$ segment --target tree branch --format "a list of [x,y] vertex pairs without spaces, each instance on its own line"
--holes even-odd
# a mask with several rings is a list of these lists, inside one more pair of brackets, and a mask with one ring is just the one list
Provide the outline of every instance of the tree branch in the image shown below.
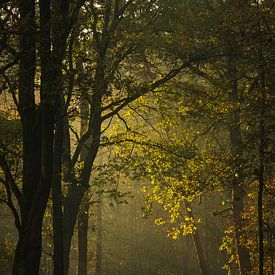
[[15,196],[18,202],[19,206],[21,206],[22,195],[16,184],[11,172],[4,155],[0,155],[0,165],[4,173],[5,177],[5,178],[11,189],[11,190]]
[[19,60],[19,54],[14,60],[9,63],[5,65],[1,68],[0,69],[0,75],[2,75],[9,69],[16,64],[18,64]]
[[10,187],[8,182],[5,180],[1,178],[0,177],[0,182],[2,182],[6,189],[7,201],[3,201],[10,209],[12,211],[14,218],[15,225],[19,232],[21,229],[21,224],[18,212],[17,212],[16,208],[13,203],[12,199],[12,195]]

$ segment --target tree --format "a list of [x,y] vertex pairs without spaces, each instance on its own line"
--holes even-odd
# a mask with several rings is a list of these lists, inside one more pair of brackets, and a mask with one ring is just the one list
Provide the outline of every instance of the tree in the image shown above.
[[[17,18],[12,19],[17,22],[18,30],[14,29],[10,32],[18,35],[20,57],[19,55],[18,95],[11,89],[15,105],[18,107],[18,111],[22,125],[23,147],[23,168],[22,191],[17,188],[17,197],[20,210],[20,223],[18,227],[19,238],[14,259],[13,274],[38,274],[41,254],[41,236],[42,222],[50,191],[53,174],[53,150],[55,121],[54,112],[59,113],[59,109],[62,89],[60,85],[61,69],[67,37],[78,13],[80,2],[69,2],[57,1],[51,6],[50,1],[39,0],[39,11],[36,7],[35,1],[21,1],[17,4],[6,2],[3,9]],[[39,91],[39,103],[37,103],[36,88],[35,82],[38,77],[41,83]],[[9,25],[3,25],[3,33],[9,33]],[[49,25],[51,16],[53,25]],[[69,17],[69,8],[71,4],[71,12]],[[39,24],[39,30],[36,25],[37,20]],[[57,29],[58,24],[63,27]],[[19,14],[15,12],[18,8]],[[36,58],[38,52],[39,59]]]
[[[54,247],[54,274],[68,274],[71,241],[77,219],[79,232],[79,272],[87,273],[87,242],[89,197],[94,191],[92,187],[97,171],[95,163],[102,146],[124,146],[112,165],[118,169],[127,168],[129,176],[153,182],[148,194],[149,205],[158,202],[167,210],[165,226],[170,230],[170,236],[176,239],[182,233],[192,233],[202,274],[212,272],[206,269],[207,254],[201,248],[206,241],[202,236],[206,232],[199,223],[202,213],[196,205],[200,197],[206,201],[210,196],[215,203],[222,199],[229,206],[216,213],[228,213],[228,229],[222,247],[230,251],[229,268],[235,265],[242,275],[258,269],[260,275],[268,271],[268,263],[273,261],[272,245],[267,245],[265,233],[272,234],[270,203],[272,189],[269,183],[274,178],[270,171],[273,164],[272,85],[273,66],[272,37],[274,33],[271,22],[274,16],[272,1],[231,1],[119,0],[69,1],[33,0],[0,2],[0,78],[1,96],[7,96],[0,131],[6,134],[0,140],[1,189],[5,193],[1,198],[13,214],[19,237],[14,262],[14,274],[38,274],[41,253],[41,233],[44,214],[52,187]],[[258,230],[244,230],[248,225],[248,217],[252,217],[257,205]],[[12,135],[19,134],[18,145],[9,140],[9,131],[5,132],[7,124]],[[21,126],[17,128],[14,118],[19,118]],[[254,197],[257,188],[258,202]],[[18,109],[13,114],[11,108]]]
[[[70,244],[80,205],[83,197],[89,186],[90,175],[92,171],[92,166],[97,155],[102,134],[106,130],[102,128],[103,123],[111,124],[112,117],[118,115],[123,108],[143,95],[154,91],[175,77],[191,63],[198,59],[201,55],[195,55],[185,59],[175,67],[164,71],[161,75],[157,73],[155,77],[146,82],[138,75],[138,71],[132,72],[134,67],[140,66],[143,74],[144,54],[144,44],[149,45],[152,41],[150,34],[152,30],[152,17],[156,18],[159,14],[155,1],[149,1],[145,3],[130,1],[120,3],[120,1],[107,1],[103,4],[90,3],[85,6],[85,12],[91,15],[91,21],[85,22],[80,28],[80,40],[79,45],[87,45],[84,52],[80,51],[85,69],[84,74],[88,85],[92,83],[91,88],[86,91],[85,99],[89,104],[88,127],[86,131],[78,141],[74,150],[66,155],[67,165],[65,169],[64,179],[68,184],[68,189],[64,201],[64,242],[65,272],[67,272],[69,265]],[[80,171],[76,169],[81,151],[84,146],[88,150]],[[65,143],[71,148],[69,134]],[[65,127],[70,127],[70,121]],[[76,59],[81,56],[76,54]],[[69,129],[64,129],[67,134]]]
[[[200,155],[193,158],[198,168],[190,180],[183,181],[174,171],[178,171],[182,178],[191,172],[184,170],[185,160],[181,150],[183,145],[177,141],[180,137],[169,127],[169,122],[175,124],[176,118],[170,115],[167,129],[169,140],[158,140],[161,130],[147,117],[147,122],[152,126],[157,136],[151,134],[142,131],[142,139],[137,138],[137,134],[129,138],[129,133],[125,134],[124,141],[137,143],[142,147],[146,147],[142,161],[147,164],[140,166],[150,175],[156,186],[151,193],[151,198],[164,204],[167,209],[178,209],[170,214],[172,218],[179,213],[178,201],[178,196],[188,196],[188,192],[196,192],[194,187],[187,188],[194,178],[205,185],[201,184],[202,188],[213,185],[206,174],[201,172],[208,166],[202,162],[215,161],[215,165],[210,168],[207,172],[215,175],[216,186],[228,188],[233,191],[232,206],[235,238],[237,245],[236,261],[242,274],[247,274],[251,269],[249,250],[247,239],[248,237],[244,230],[245,222],[243,218],[247,197],[246,189],[252,188],[251,183],[256,178],[253,172],[256,164],[252,157],[256,154],[253,145],[257,148],[261,147],[261,180],[259,196],[259,209],[261,208],[261,203],[263,182],[264,156],[263,143],[267,119],[270,115],[263,116],[263,102],[259,104],[258,99],[263,97],[266,89],[265,85],[259,84],[260,78],[262,82],[263,62],[258,62],[259,51],[255,47],[258,43],[255,39],[257,31],[257,4],[249,1],[243,3],[214,3],[210,6],[205,7],[203,3],[194,5],[187,3],[175,5],[167,11],[173,14],[166,18],[176,18],[173,26],[169,20],[166,26],[168,33],[175,29],[177,35],[183,33],[182,37],[186,39],[186,35],[195,44],[194,48],[197,44],[215,48],[208,60],[201,60],[197,67],[189,66],[192,72],[203,79],[205,84],[200,86],[203,97],[195,100],[197,95],[183,95],[192,100],[192,104],[180,107],[194,120],[202,119],[208,116],[211,122],[210,127],[206,127],[206,134],[213,128],[220,128],[216,133],[223,138],[223,142],[217,142],[213,153],[208,147],[209,154],[204,160]],[[190,35],[184,27],[187,16],[182,19],[182,12],[187,10],[191,13],[204,14],[211,22],[203,25],[207,33],[195,32],[197,26],[196,24]],[[182,40],[178,39],[172,55],[179,59],[185,53]],[[183,91],[187,90],[198,93],[195,85],[183,83],[178,82],[173,86],[173,93],[177,86]],[[269,67],[270,52],[268,47],[271,31],[265,33],[265,54],[267,58],[264,66]],[[270,3],[266,2],[261,7],[265,12],[265,26],[268,30],[271,7]],[[253,124],[254,116],[259,117],[260,114],[261,134],[255,134]],[[259,247],[261,252],[259,259],[262,259],[263,251],[263,227],[260,226],[259,234],[261,234]],[[169,112],[176,109],[174,101],[168,108]],[[140,108],[141,118],[145,116],[146,108]],[[182,97],[178,92],[174,98],[177,103]],[[200,130],[202,127],[201,122],[195,121],[194,123]],[[259,210],[259,226],[262,222],[261,211]],[[224,154],[222,159],[215,156],[215,154]],[[202,150],[203,146],[197,144],[197,150]],[[223,167],[223,174],[218,170],[219,166]],[[171,160],[164,153],[171,153]],[[149,141],[144,141],[144,136],[149,137]],[[173,140],[177,147],[169,144]],[[186,149],[185,158],[190,157]],[[196,79],[196,85],[203,80]],[[195,15],[196,23],[201,22]],[[220,135],[221,130],[225,131],[225,135]],[[252,33],[244,33],[248,28]],[[213,39],[206,39],[206,34]],[[229,23],[228,18],[235,19]],[[193,110],[195,102],[197,110]],[[153,109],[157,108],[153,105],[149,105]],[[201,167],[197,164],[202,160]],[[164,103],[163,97],[159,102]],[[225,8],[224,14],[220,11]],[[258,89],[257,84],[263,87]],[[262,261],[261,268],[263,270],[263,259]],[[257,95],[252,95],[255,90]],[[173,138],[173,134],[179,138]],[[181,188],[176,189],[177,184]],[[247,13],[247,17],[242,16]],[[216,23],[214,27],[211,23]],[[184,128],[181,124],[179,128]],[[218,161],[223,165],[218,165]],[[210,94],[210,98],[206,97]]]

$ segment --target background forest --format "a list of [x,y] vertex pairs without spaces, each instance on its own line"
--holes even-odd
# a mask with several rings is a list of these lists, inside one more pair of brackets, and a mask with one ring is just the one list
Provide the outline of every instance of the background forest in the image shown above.
[[275,223],[274,145],[275,138],[274,99],[275,59],[274,50],[275,16],[273,0],[16,0],[0,0],[0,274],[30,275],[103,274],[178,274],[194,275],[245,274],[274,275]]

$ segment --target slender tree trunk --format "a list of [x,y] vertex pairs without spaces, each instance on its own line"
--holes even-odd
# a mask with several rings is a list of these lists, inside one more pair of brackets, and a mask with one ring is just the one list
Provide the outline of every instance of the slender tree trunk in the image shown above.
[[[197,229],[196,231],[192,233],[192,238],[194,246],[197,259],[201,274],[204,275],[208,275],[210,274],[206,262],[202,246],[200,238]],[[193,219],[194,220],[195,220],[190,203],[189,202],[185,200],[185,205],[188,217]]]
[[261,99],[261,108],[260,129],[260,138],[259,157],[260,161],[259,168],[259,177],[258,198],[258,227],[259,249],[259,275],[264,275],[264,244],[263,223],[263,206],[264,184],[264,159],[265,137],[265,123],[264,125],[265,99],[264,92],[262,92]]
[[103,59],[98,66],[96,70],[95,83],[90,107],[91,113],[89,116],[89,128],[92,124],[91,131],[91,135],[90,144],[87,151],[84,162],[79,181],[78,182],[74,181],[69,186],[67,195],[64,202],[64,258],[65,274],[68,274],[69,264],[69,257],[70,251],[71,241],[73,234],[75,225],[77,221],[77,217],[80,207],[82,199],[89,186],[90,177],[92,169],[92,166],[97,155],[100,143],[101,129],[102,120],[101,115],[102,111],[101,108],[102,100],[102,96],[106,91],[107,88],[105,80],[104,71],[104,66],[101,64],[105,61]]
[[[251,267],[249,251],[241,242],[241,237],[243,233],[243,224],[242,215],[244,208],[245,190],[243,184],[243,174],[241,166],[241,162],[242,140],[240,124],[240,117],[239,110],[236,110],[232,115],[232,119],[230,128],[230,132],[231,152],[234,158],[235,166],[235,171],[233,176],[232,174],[232,188],[233,210],[233,219],[235,227],[235,235],[237,247],[237,251],[239,259],[239,268],[242,275],[249,274]],[[231,48],[230,50],[231,56],[229,57],[228,64],[228,72],[231,88],[230,96],[232,100],[232,104],[238,104],[240,100],[240,96],[238,91],[237,80],[237,74],[236,61],[233,56],[235,53]]]
[[[259,149],[259,175],[258,198],[258,227],[259,249],[259,275],[264,275],[264,245],[263,222],[263,204],[264,186],[265,182],[264,181],[264,175],[265,167],[264,163],[265,155],[264,149],[265,151],[265,104],[266,106],[265,97],[266,97],[265,92],[265,80],[264,71],[261,64],[260,90],[260,115],[259,136],[260,140]],[[260,60],[262,63],[262,53],[260,50]]]
[[102,273],[102,243],[103,237],[102,218],[102,195],[100,195],[99,202],[97,206],[96,219],[96,230],[97,234],[96,245],[96,275],[101,275]]
[[245,191],[241,183],[235,182],[232,184],[234,185],[232,189],[233,203],[233,219],[235,227],[235,235],[237,246],[237,251],[239,259],[239,267],[241,274],[249,274],[249,271],[251,268],[250,258],[248,249],[241,244],[241,240],[243,232],[243,225],[242,214],[244,210],[244,205]]
[[[64,110],[64,104],[61,61],[62,62],[65,50],[64,45],[59,45],[59,47],[63,47],[63,51],[59,52],[54,49],[53,56],[55,56],[56,64],[54,70],[56,77],[54,78],[55,88],[54,100],[55,106],[55,123],[54,146],[53,168],[52,189],[53,213],[53,231],[54,253],[54,275],[60,275],[64,274],[64,246],[63,219],[63,215],[62,184],[62,170],[63,152],[64,130],[65,119],[64,117],[66,110]],[[58,47],[58,44],[55,46]]]
[[264,275],[264,246],[263,241],[264,243],[263,226],[263,202],[264,182],[264,167],[262,159],[260,162],[259,177],[258,197],[258,228],[259,234],[258,232],[259,242],[259,275]]
[[65,274],[67,274],[69,266],[69,256],[71,241],[73,235],[74,227],[77,221],[77,217],[82,199],[89,186],[89,182],[92,169],[92,166],[97,155],[100,143],[102,119],[102,99],[108,88],[108,81],[105,75],[105,59],[110,37],[109,28],[109,22],[111,15],[111,1],[107,1],[105,9],[103,30],[100,41],[98,41],[99,48],[95,47],[97,54],[97,58],[94,81],[92,88],[91,104],[90,107],[91,112],[89,116],[89,127],[91,140],[81,173],[80,178],[78,182],[72,182],[68,189],[68,193],[65,199],[64,208],[64,250]]
[[260,108],[259,135],[259,175],[258,198],[258,227],[259,249],[259,275],[264,275],[264,243],[263,220],[263,202],[265,179],[264,180],[265,166],[265,154],[266,132],[265,126],[266,100],[265,77],[265,69],[263,51],[263,45],[262,22],[260,8],[261,10],[259,3],[257,3],[258,13],[258,25],[259,47],[258,51],[259,67],[259,76]]
[[55,129],[54,152],[54,172],[52,193],[53,199],[53,220],[54,242],[54,275],[61,275],[67,272],[65,270],[64,253],[65,248],[64,241],[64,229],[63,225],[64,223],[62,197],[62,179],[61,175],[62,171],[63,149],[64,133],[64,129],[66,110],[64,110],[63,84],[62,81],[62,63],[65,55],[68,35],[70,31],[69,22],[69,1],[63,0],[52,1],[52,51],[53,75],[53,80],[56,90],[54,96],[54,101],[56,110],[55,117],[55,121],[56,125]]
[[[63,143],[63,122],[60,118],[56,125],[54,140],[54,171],[52,185],[52,190],[53,212],[53,232],[54,254],[54,275],[60,275],[64,274],[64,255],[63,232],[63,228],[62,193],[61,179],[62,161],[62,157],[63,151],[62,153]],[[60,112],[57,113],[60,114]]]
[[[133,237],[134,241],[135,257],[135,270],[136,274],[138,274],[142,273],[140,266],[139,255],[139,229],[137,219],[138,214],[137,197],[135,197],[135,199],[134,206],[135,206],[134,210],[135,210],[133,218],[134,231],[133,232],[134,236]],[[136,185],[135,192],[137,195],[139,191]]]
[[[98,148],[93,147],[92,150],[91,145],[87,144],[87,147],[82,148],[80,155],[80,161],[84,162],[84,166],[81,178],[80,184],[77,184],[71,179],[67,195],[64,202],[64,219],[63,223],[64,233],[64,266],[65,274],[68,274],[69,266],[69,259],[71,243],[71,238],[72,240],[75,225],[77,221],[78,213],[81,208],[81,203],[85,193],[88,189],[91,170],[92,164],[96,156]],[[87,248],[87,236],[85,238],[82,234],[80,239],[81,246],[80,250],[81,256],[81,264],[79,261],[79,272],[85,272],[87,268]],[[89,107],[84,97],[83,96],[81,103],[81,137],[86,130],[88,125]],[[82,221],[84,227],[87,222],[88,217],[85,217],[85,221]],[[81,218],[84,218],[85,214],[88,215],[86,210],[83,211],[86,213],[82,213]],[[87,235],[87,231],[83,228],[84,232],[82,233]]]
[[[87,192],[86,192],[82,200],[82,204],[78,216],[78,275],[87,275],[88,253],[88,234],[89,212],[89,198]],[[86,131],[88,127],[89,105],[86,99],[86,90],[83,86],[80,105],[81,115],[81,127],[80,132],[81,138]],[[87,150],[84,146],[81,151],[80,156],[80,162],[85,161],[87,154]],[[78,65],[82,72],[84,71],[82,63]]]
[[87,275],[88,255],[88,234],[89,214],[89,202],[87,194],[84,196],[78,217],[78,275]]
[[[93,116],[92,123],[93,127],[91,135],[91,144],[88,150],[86,158],[85,158],[83,170],[82,170],[79,182],[72,182],[69,186],[67,195],[64,201],[64,260],[65,274],[68,274],[69,264],[69,257],[72,237],[73,237],[74,228],[77,221],[77,217],[80,207],[82,199],[85,193],[89,187],[89,183],[92,167],[98,151],[100,138],[101,126],[101,111],[96,111]],[[93,103],[96,106],[91,106],[91,110],[97,110],[100,108],[101,96],[98,100],[96,97]]]

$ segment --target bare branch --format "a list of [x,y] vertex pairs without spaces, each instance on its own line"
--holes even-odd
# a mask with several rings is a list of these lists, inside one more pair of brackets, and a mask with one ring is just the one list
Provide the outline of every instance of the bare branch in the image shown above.
[[21,224],[18,212],[17,212],[16,208],[13,203],[12,199],[12,195],[9,183],[1,178],[0,177],[0,182],[2,182],[6,189],[7,201],[2,200],[10,209],[12,211],[14,218],[15,225],[18,230],[19,232],[21,228]]
[[148,123],[153,130],[159,134],[160,134],[160,133],[149,120],[140,113],[134,108],[132,108],[129,104],[129,108],[133,111],[147,123]]
[[103,116],[102,116],[101,120],[103,121],[111,117],[116,114],[120,111],[126,106],[130,103],[132,102],[144,94],[145,94],[145,92],[141,94],[137,94],[131,97],[129,97],[119,106],[114,110]]
[[100,46],[99,39],[99,34],[97,30],[97,26],[98,20],[97,12],[94,6],[94,1],[92,1],[91,4],[91,9],[94,21],[93,19],[92,27],[93,35],[94,38],[97,51],[99,51]]
[[0,155],[0,165],[4,173],[5,177],[5,178],[17,200],[19,205],[21,206],[21,201],[22,195],[16,184],[11,172],[4,155]]
[[14,60],[9,63],[5,65],[1,68],[0,69],[0,75],[2,75],[9,69],[13,66],[17,64],[18,64],[19,60],[19,54]]
[[108,124],[105,129],[102,130],[101,133],[102,134],[110,127],[113,117],[111,117],[108,123]]
[[119,119],[123,122],[128,132],[130,129],[130,128],[127,123],[125,119],[121,116],[120,117],[119,113],[116,114]]
[[20,112],[19,103],[16,97],[16,91],[11,83],[9,79],[6,75],[7,74],[3,73],[3,76],[9,87],[10,91],[11,92],[14,103],[15,104],[18,111],[19,112]]

